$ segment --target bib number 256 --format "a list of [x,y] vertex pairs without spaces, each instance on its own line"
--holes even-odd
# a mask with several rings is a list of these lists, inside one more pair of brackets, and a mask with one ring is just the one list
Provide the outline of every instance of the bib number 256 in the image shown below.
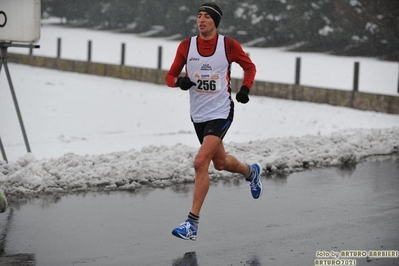
[[216,82],[215,80],[204,80],[198,79],[197,82],[198,82],[197,87],[197,89],[207,91],[216,91],[217,87]]

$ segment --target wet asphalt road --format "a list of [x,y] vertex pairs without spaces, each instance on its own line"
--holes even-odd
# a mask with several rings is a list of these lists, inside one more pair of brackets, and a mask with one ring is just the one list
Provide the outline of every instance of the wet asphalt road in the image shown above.
[[[201,216],[197,241],[186,241],[178,239],[171,235],[171,230],[185,220],[191,204],[192,184],[179,188],[153,189],[136,193],[121,192],[103,193],[96,192],[80,195],[51,196],[11,205],[6,213],[0,214],[1,245],[0,266],[19,265],[57,266],[70,265],[96,266],[105,265],[252,265],[314,265],[317,259],[333,259],[330,252],[379,250],[386,251],[399,251],[399,157],[377,157],[352,167],[309,170],[284,177],[262,177],[265,190],[261,198],[257,200],[251,198],[249,187],[243,180],[220,181],[211,186]],[[376,258],[364,257],[346,257],[348,265],[399,265],[399,258]]]

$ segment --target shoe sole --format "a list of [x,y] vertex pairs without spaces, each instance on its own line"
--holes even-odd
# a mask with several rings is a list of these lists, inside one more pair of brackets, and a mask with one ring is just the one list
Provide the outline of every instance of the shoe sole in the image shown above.
[[196,241],[196,236],[193,236],[187,237],[178,233],[176,233],[172,231],[172,235],[173,235],[184,240],[189,240]]

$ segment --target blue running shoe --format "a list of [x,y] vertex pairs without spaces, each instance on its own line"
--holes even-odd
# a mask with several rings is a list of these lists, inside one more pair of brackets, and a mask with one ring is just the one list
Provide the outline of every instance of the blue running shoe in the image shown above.
[[181,238],[185,240],[191,240],[195,241],[197,236],[197,229],[194,225],[192,221],[187,219],[186,221],[180,224],[180,226],[172,230],[172,234],[177,237]]
[[254,164],[250,167],[254,168],[255,174],[253,178],[250,182],[249,184],[251,188],[251,192],[254,199],[258,199],[261,195],[263,190],[262,183],[260,179],[261,170],[261,166],[258,164]]

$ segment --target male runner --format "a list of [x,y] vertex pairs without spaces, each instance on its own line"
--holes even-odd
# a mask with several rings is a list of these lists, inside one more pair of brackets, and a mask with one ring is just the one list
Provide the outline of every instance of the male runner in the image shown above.
[[[217,28],[221,20],[222,11],[215,3],[205,3],[198,9],[197,24],[200,35],[185,39],[179,44],[175,58],[165,78],[166,84],[171,87],[179,87],[183,90],[189,90],[190,98],[190,115],[201,146],[194,160],[195,180],[192,207],[187,220],[172,231],[173,235],[186,240],[196,240],[199,220],[199,215],[210,185],[208,170],[211,160],[216,170],[224,170],[234,173],[241,173],[250,184],[252,196],[256,199],[262,194],[262,184],[260,180],[261,169],[260,164],[246,165],[233,156],[226,154],[222,141],[233,120],[234,110],[234,103],[231,97],[230,76],[230,67],[233,62],[238,63],[244,71],[244,77],[242,86],[236,96],[237,101],[244,104],[250,100],[248,96],[256,73],[256,68],[239,43],[235,40],[217,33]],[[184,77],[179,77],[184,65],[186,74]]]

